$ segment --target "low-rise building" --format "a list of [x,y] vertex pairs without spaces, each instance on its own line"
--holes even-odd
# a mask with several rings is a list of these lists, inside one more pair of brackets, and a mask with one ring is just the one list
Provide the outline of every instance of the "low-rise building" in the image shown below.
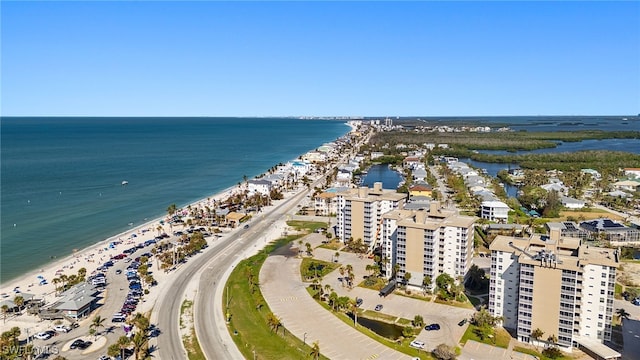
[[580,209],[584,207],[585,205],[585,201],[565,196],[560,196],[560,201],[565,208],[570,209]]
[[508,218],[508,213],[510,209],[508,205],[500,201],[494,200],[492,201],[483,201],[481,204],[480,215],[481,213],[481,218],[496,222],[507,222]]

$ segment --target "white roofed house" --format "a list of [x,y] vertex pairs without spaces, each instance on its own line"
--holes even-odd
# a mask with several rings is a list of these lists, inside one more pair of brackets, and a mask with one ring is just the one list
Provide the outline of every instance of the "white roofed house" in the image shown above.
[[425,181],[425,180],[427,176],[427,171],[423,168],[420,167],[413,170],[412,175],[414,180],[419,181]]
[[278,187],[282,186],[284,181],[285,175],[284,175],[280,173],[276,173],[272,174],[268,174],[261,179],[264,180],[268,181],[272,184],[272,188]]
[[580,209],[584,207],[585,205],[585,201],[580,200],[573,198],[565,196],[561,196],[560,199],[561,202],[564,207],[570,209]]
[[639,188],[640,190],[640,181],[628,180],[624,180],[626,181],[620,181],[613,184],[612,185],[615,189],[623,191],[628,191],[633,192],[638,191]]
[[248,184],[248,191],[251,193],[260,193],[264,195],[269,195],[272,188],[272,184],[271,181],[259,179],[252,179],[247,182]]
[[483,201],[481,204],[481,218],[486,219],[490,221],[506,223],[508,219],[508,213],[510,209],[508,205],[500,201]]
[[351,181],[353,177],[352,171],[351,171],[347,169],[339,169],[336,175],[336,186],[349,187],[351,183]]
[[326,161],[327,157],[326,153],[314,151],[312,151],[302,155],[302,159],[309,162],[313,163],[324,162]]
[[383,152],[371,152],[370,157],[373,160],[381,157],[385,155],[384,154]]
[[568,187],[567,187],[560,181],[555,181],[557,182],[552,182],[548,184],[542,185],[541,188],[542,188],[548,192],[555,191],[559,193],[561,195],[565,195],[565,197],[568,193]]
[[640,168],[624,168],[625,177],[626,176],[628,176],[633,178],[640,179]]

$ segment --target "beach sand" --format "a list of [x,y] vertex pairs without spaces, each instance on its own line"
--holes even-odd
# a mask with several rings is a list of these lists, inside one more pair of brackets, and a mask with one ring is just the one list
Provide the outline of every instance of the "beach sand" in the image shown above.
[[[4,284],[0,285],[0,300],[12,300],[21,293],[32,294],[35,299],[43,299],[48,302],[54,299],[55,293],[55,286],[53,279],[62,275],[69,276],[73,274],[77,274],[79,269],[85,268],[87,276],[97,273],[97,268],[116,255],[120,254],[126,249],[148,240],[155,238],[158,234],[158,227],[162,227],[164,232],[169,232],[166,216],[148,222],[111,237],[87,248],[76,251],[70,255],[20,277],[9,281]],[[220,201],[226,198],[239,187],[235,186],[226,189],[219,193],[188,205],[192,207],[199,207],[212,206],[214,201]],[[179,230],[181,226],[176,226],[173,230]],[[46,279],[46,284],[41,282]]]

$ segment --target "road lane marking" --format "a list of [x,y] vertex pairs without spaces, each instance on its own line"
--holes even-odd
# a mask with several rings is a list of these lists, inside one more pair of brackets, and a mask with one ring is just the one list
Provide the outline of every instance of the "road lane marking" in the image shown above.
[[289,297],[281,298],[280,301],[283,302],[292,301],[297,300],[297,297],[295,296],[291,296]]

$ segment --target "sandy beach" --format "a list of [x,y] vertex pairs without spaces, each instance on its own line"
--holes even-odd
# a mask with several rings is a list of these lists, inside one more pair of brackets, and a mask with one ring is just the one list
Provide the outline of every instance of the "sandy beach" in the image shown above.
[[[62,275],[69,276],[73,274],[77,274],[79,269],[85,268],[88,276],[97,272],[97,268],[116,255],[121,254],[124,250],[144,241],[155,238],[158,234],[158,228],[162,227],[164,232],[169,231],[166,217],[160,217],[113,236],[89,247],[83,249],[79,249],[69,256],[59,259],[40,268],[32,271],[18,278],[11,280],[0,286],[0,300],[12,300],[21,293],[32,294],[37,299],[52,300],[55,295],[55,286],[53,279]],[[187,206],[201,208],[212,206],[213,202],[225,199],[238,189],[238,185],[226,189],[212,196],[197,201],[183,207],[184,210]],[[161,222],[165,222],[164,226]]]

